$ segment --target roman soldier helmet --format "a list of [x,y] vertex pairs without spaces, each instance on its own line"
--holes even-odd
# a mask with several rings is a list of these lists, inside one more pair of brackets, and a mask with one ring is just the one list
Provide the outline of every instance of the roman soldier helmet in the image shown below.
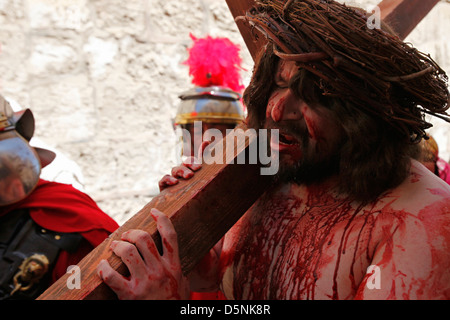
[[241,97],[239,93],[222,86],[198,87],[198,86],[185,92],[179,96],[181,100],[175,120],[175,125],[182,125],[199,121],[210,123],[239,124],[243,119],[243,108],[240,101]]
[[185,62],[189,67],[189,75],[193,77],[192,82],[195,87],[183,93],[179,97],[181,100],[174,122],[175,125],[184,125],[198,121],[202,121],[208,123],[216,123],[236,125],[244,119],[244,109],[241,102],[241,92],[244,87],[241,83],[241,78],[239,73],[242,68],[240,67],[241,59],[239,55],[239,47],[226,38],[213,38],[209,36],[202,38],[197,38],[191,35],[194,44],[188,51],[190,56]]
[[34,117],[30,109],[22,110],[18,112],[14,112],[8,101],[0,95],[0,206],[7,205],[22,200],[32,192],[39,180],[41,168],[47,165],[55,158],[55,154],[51,151],[40,148],[34,148],[29,145],[29,141],[32,137],[34,133]]

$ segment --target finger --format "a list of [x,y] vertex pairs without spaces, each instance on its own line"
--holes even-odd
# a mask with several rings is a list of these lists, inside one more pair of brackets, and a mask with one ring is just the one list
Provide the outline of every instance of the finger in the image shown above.
[[174,263],[174,267],[180,267],[179,256],[179,252],[177,240],[177,235],[172,223],[168,216],[163,213],[155,208],[151,208],[151,216],[155,219],[157,226],[159,232],[162,240],[163,252],[163,257],[172,263]]
[[168,187],[178,184],[179,180],[176,178],[170,175],[166,175],[158,182],[159,190],[161,191],[167,188]]
[[122,241],[112,241],[111,246],[112,249],[115,254],[120,257],[127,267],[132,277],[139,277],[146,272],[145,268],[145,264],[136,247],[132,244],[128,242]]
[[191,178],[194,174],[194,172],[185,166],[181,165],[183,166],[178,166],[173,168],[171,172],[172,176],[176,178],[180,178],[187,179]]
[[194,157],[188,157],[182,162],[183,166],[185,166],[193,171],[198,171],[202,166],[202,164]]
[[146,265],[155,268],[159,262],[159,258],[160,256],[155,244],[150,234],[142,230],[130,230],[122,234],[122,240],[135,244],[139,252],[142,256]]
[[96,269],[98,275],[102,280],[106,284],[117,294],[119,298],[125,295],[129,288],[129,284],[127,280],[110,266],[110,264],[105,260],[101,260]]
[[206,148],[211,142],[209,141],[203,141],[198,151],[197,158],[198,159],[202,159],[203,153]]

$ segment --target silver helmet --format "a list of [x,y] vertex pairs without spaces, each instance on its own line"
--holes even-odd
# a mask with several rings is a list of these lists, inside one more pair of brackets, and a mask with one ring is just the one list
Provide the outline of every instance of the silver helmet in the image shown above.
[[240,94],[225,87],[221,86],[199,87],[198,86],[185,92],[179,96],[181,100],[175,119],[175,125],[182,125],[199,121],[208,123],[239,124],[244,118],[244,111],[240,99]]
[[22,200],[32,192],[38,182],[42,166],[48,164],[54,158],[54,154],[49,150],[34,148],[30,146],[28,142],[34,134],[34,118],[30,109],[14,112],[8,101],[0,95],[0,206],[7,205]]

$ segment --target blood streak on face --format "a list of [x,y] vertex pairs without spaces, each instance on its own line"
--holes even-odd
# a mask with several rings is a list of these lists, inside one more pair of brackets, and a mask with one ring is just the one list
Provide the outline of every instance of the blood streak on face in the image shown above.
[[284,105],[286,99],[284,96],[277,101],[277,103],[272,109],[270,113],[270,117],[276,122],[278,122],[281,120],[283,112],[283,110],[282,106]]
[[299,68],[294,62],[280,60],[274,81],[275,87],[269,98],[266,110],[266,128],[271,129],[279,129],[279,141],[278,145],[271,144],[272,149],[279,151],[281,166],[285,165],[292,166],[305,159],[307,163],[319,163],[337,153],[343,136],[343,131],[336,121],[333,113],[325,106],[317,105],[311,106],[300,98],[293,90],[291,80],[299,72]]

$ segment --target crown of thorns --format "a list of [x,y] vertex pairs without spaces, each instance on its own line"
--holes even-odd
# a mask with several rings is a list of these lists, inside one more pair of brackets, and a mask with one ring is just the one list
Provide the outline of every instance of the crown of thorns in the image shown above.
[[316,75],[319,79],[318,83],[323,95],[336,97],[346,100],[374,115],[380,117],[406,134],[415,142],[427,137],[425,131],[433,125],[425,121],[425,114],[429,114],[450,122],[450,116],[445,112],[449,107],[449,93],[447,85],[448,77],[431,57],[419,51],[392,34],[377,28],[368,28],[368,13],[358,8],[352,8],[331,0],[257,0],[256,5],[243,18],[254,28],[260,30],[273,45],[274,53],[282,59],[296,61],[298,65]]

